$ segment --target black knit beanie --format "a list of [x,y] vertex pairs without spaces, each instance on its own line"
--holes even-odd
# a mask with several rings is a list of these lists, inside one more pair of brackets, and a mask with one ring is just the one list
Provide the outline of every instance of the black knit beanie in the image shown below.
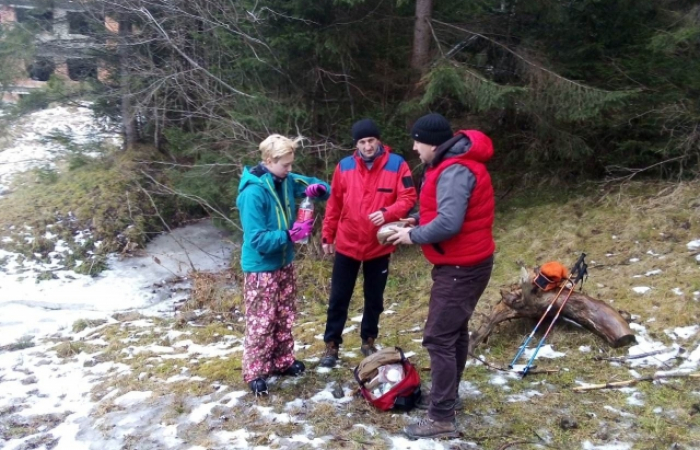
[[420,118],[415,122],[411,130],[411,137],[416,141],[430,145],[439,146],[453,137],[453,133],[449,121],[444,117],[437,113],[431,113]]
[[369,137],[374,137],[380,140],[380,132],[376,124],[370,119],[362,119],[353,124],[351,131],[354,145],[360,140]]

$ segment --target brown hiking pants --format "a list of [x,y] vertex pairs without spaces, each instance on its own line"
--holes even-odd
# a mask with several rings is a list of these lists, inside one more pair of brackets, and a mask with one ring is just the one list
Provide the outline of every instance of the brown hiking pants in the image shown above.
[[454,408],[460,380],[468,357],[469,343],[468,322],[480,298],[488,284],[493,266],[493,255],[473,266],[436,265],[432,270],[433,285],[431,291],[428,316],[424,331],[423,344],[430,356],[432,385],[430,393],[431,403],[428,412],[430,419],[438,421],[452,421],[454,417]]

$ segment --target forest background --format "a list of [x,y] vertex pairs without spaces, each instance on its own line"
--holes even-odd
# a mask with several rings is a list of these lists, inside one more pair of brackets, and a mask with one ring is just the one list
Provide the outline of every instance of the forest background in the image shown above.
[[[17,111],[25,112],[54,102],[90,98],[97,113],[122,122],[126,149],[138,149],[154,169],[167,171],[169,187],[187,198],[180,207],[230,212],[242,165],[257,161],[257,144],[271,132],[307,137],[295,170],[329,177],[337,161],[352,150],[349,128],[355,120],[371,116],[381,127],[384,141],[418,167],[407,132],[415,118],[431,110],[449,117],[455,128],[479,128],[494,138],[496,153],[491,166],[501,192],[533,183],[569,183],[589,179],[624,179],[641,175],[666,178],[694,176],[700,157],[700,8],[694,1],[610,0],[449,0],[438,2],[430,0],[295,0],[247,1],[211,0],[94,0],[81,2],[93,20],[88,31],[97,43],[90,51],[111,74],[103,83],[93,79],[76,86],[52,78],[47,89],[24,96]],[[39,7],[35,26],[3,27],[0,84],[8,86],[20,61],[30,61],[38,45],[34,38],[43,18]],[[119,34],[109,33],[103,25],[107,16],[119,21]]]

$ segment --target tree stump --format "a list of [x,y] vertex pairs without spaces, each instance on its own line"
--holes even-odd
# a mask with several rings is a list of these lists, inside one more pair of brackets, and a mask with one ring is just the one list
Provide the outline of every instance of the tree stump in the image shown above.
[[[528,271],[522,268],[520,286],[510,289],[501,289],[501,300],[493,308],[489,316],[481,324],[477,331],[472,334],[470,340],[470,348],[474,349],[485,340],[499,323],[520,318],[528,318],[539,320],[557,295],[559,289],[545,292],[535,286]],[[634,343],[635,337],[628,323],[620,313],[604,302],[579,292],[573,291],[570,296],[559,317],[565,317],[604,339],[612,348],[618,348]],[[553,306],[548,315],[551,320],[569,293],[569,289],[565,288]]]

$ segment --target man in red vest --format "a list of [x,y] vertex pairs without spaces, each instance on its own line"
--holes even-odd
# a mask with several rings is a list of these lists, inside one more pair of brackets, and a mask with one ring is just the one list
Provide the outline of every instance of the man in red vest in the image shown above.
[[492,183],[485,164],[494,154],[491,139],[481,132],[474,130],[462,130],[453,135],[449,122],[441,114],[429,114],[418,119],[411,130],[415,150],[426,167],[420,193],[420,213],[408,219],[416,227],[400,229],[388,240],[395,244],[420,244],[425,256],[434,266],[431,274],[433,283],[423,341],[431,360],[432,389],[422,402],[428,410],[428,416],[419,422],[406,427],[404,431],[409,438],[457,437],[454,408],[458,405],[458,389],[468,356],[469,344],[468,322],[490,279],[495,248],[492,232],[495,204]]
[[364,357],[376,352],[375,342],[378,336],[378,324],[380,315],[383,311],[384,293],[389,270],[390,255],[395,250],[394,246],[380,244],[376,237],[378,229],[385,223],[396,221],[406,216],[416,203],[417,195],[408,165],[404,159],[382,142],[379,129],[371,119],[362,119],[353,124],[351,132],[356,151],[340,161],[334,172],[322,230],[322,246],[325,254],[335,254],[324,338],[326,349],[319,366],[330,368],[336,365],[350,303],[359,271],[362,266],[364,281],[364,309],[360,328],[361,346],[360,350]]

